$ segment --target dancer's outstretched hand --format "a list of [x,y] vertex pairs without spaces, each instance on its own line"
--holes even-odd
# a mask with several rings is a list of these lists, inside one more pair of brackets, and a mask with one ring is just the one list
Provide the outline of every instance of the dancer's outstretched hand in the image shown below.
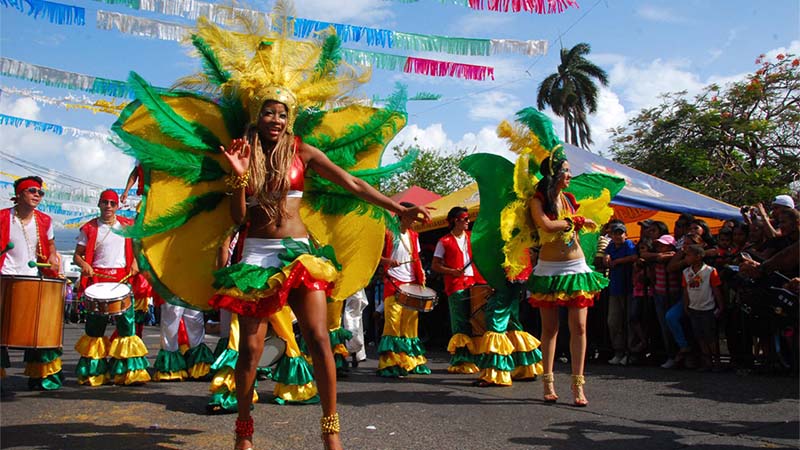
[[249,168],[251,152],[250,144],[243,138],[241,138],[232,140],[230,147],[226,148],[220,145],[220,149],[230,164],[233,172],[236,176],[241,176],[247,173]]

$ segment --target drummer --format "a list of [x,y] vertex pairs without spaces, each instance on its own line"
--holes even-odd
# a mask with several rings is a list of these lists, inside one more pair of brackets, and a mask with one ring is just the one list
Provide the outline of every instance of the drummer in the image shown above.
[[448,212],[447,219],[450,231],[438,241],[434,254],[432,269],[444,275],[444,289],[448,299],[452,336],[448,345],[448,350],[451,354],[450,365],[447,372],[470,374],[480,371],[475,362],[475,346],[472,339],[473,331],[470,323],[471,311],[469,288],[475,284],[487,284],[472,263],[472,249],[470,239],[468,210],[463,207],[454,207]]
[[[42,178],[35,176],[28,176],[15,180],[14,185],[15,196],[11,198],[14,206],[0,211],[0,272],[4,275],[39,276],[56,277],[60,276],[61,258],[56,252],[52,222],[50,217],[36,209],[45,195]],[[28,387],[32,390],[53,390],[61,388],[63,380],[61,360],[62,348],[55,349],[26,349],[24,356],[26,363],[25,374],[29,376]],[[11,367],[7,348],[3,347],[0,350],[0,378],[5,377],[5,368]],[[48,320],[57,321],[59,326],[63,317],[52,317]]]
[[[384,326],[383,333],[379,346],[379,362],[377,374],[384,377],[401,377],[410,374],[431,374],[430,370],[426,365],[425,349],[418,336],[418,311],[404,307],[397,301],[398,287],[407,284],[425,285],[425,277],[420,257],[420,246],[417,232],[410,229],[415,219],[403,216],[399,220],[399,235],[395,236],[387,229],[385,236],[385,243],[381,262],[385,270],[384,287]],[[399,203],[406,208],[414,208],[414,204],[407,202]]]
[[[147,371],[149,364],[146,358],[148,351],[142,339],[135,334],[135,315],[133,302],[129,300],[129,304],[122,314],[116,317],[116,332],[111,340],[104,335],[110,316],[87,311],[85,333],[76,343],[75,348],[81,356],[75,368],[79,384],[95,386],[111,383],[127,385],[145,383],[151,379]],[[81,227],[74,255],[74,263],[81,268],[79,295],[84,295],[87,287],[100,282],[115,283],[124,282],[139,272],[133,253],[132,240],[117,234],[122,228],[133,224],[132,220],[116,214],[119,207],[119,196],[114,190],[108,189],[101,193],[99,201],[100,217],[91,220]]]

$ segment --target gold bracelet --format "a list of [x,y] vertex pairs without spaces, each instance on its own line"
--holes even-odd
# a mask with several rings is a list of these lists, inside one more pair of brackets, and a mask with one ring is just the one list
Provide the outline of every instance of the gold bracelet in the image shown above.
[[340,425],[338,412],[328,416],[323,416],[320,421],[322,434],[335,434],[340,432]]
[[228,175],[225,179],[225,184],[231,188],[235,189],[247,187],[249,180],[249,173],[247,172],[241,175],[236,175],[232,173]]

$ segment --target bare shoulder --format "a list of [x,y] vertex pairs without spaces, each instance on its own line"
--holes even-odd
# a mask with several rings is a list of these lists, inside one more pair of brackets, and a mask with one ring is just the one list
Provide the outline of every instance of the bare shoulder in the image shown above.
[[324,157],[324,153],[316,147],[301,141],[298,147],[298,151],[301,157],[306,164],[314,160],[318,160],[321,156]]

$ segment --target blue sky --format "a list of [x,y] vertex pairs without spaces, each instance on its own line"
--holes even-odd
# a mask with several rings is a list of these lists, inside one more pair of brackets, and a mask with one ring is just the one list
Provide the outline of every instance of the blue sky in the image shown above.
[[[296,1],[297,17],[413,33],[490,39],[549,40],[548,54],[534,57],[510,54],[475,57],[428,53],[402,53],[414,56],[495,67],[495,81],[469,81],[452,78],[437,78],[377,70],[363,92],[368,95],[387,95],[398,81],[406,85],[411,94],[422,91],[443,95],[437,102],[413,102],[408,105],[409,124],[393,143],[416,142],[418,146],[450,150],[461,147],[508,155],[504,143],[495,136],[496,126],[523,107],[534,105],[537,84],[557,67],[559,48],[587,41],[592,47],[590,58],[609,73],[611,85],[601,90],[599,110],[590,120],[595,140],[594,152],[604,152],[609,144],[607,128],[621,126],[640,109],[657,104],[660,93],[683,90],[695,93],[710,83],[736,80],[757,69],[754,62],[759,54],[800,53],[800,14],[798,1],[612,1],[582,0],[579,8],[556,15],[478,11],[439,0],[421,0],[415,3],[388,0]],[[132,69],[156,86],[169,86],[176,78],[191,73],[198,67],[179,43],[95,29],[95,16],[98,9],[188,25],[188,20],[86,0],[62,1],[86,9],[86,26],[55,25],[0,6],[0,55],[29,63],[110,79],[124,80]],[[106,186],[122,187],[133,162],[109,144],[97,139],[46,134],[29,129],[0,126],[0,151]],[[0,76],[4,91],[0,101],[0,113],[85,130],[107,132],[115,116],[54,106],[23,96],[8,94],[8,90],[37,91],[44,97],[84,96],[82,92],[57,89]],[[22,175],[23,170],[0,159],[0,170]],[[250,8],[268,10],[272,3],[249,4]],[[368,47],[371,51],[392,51]]]

